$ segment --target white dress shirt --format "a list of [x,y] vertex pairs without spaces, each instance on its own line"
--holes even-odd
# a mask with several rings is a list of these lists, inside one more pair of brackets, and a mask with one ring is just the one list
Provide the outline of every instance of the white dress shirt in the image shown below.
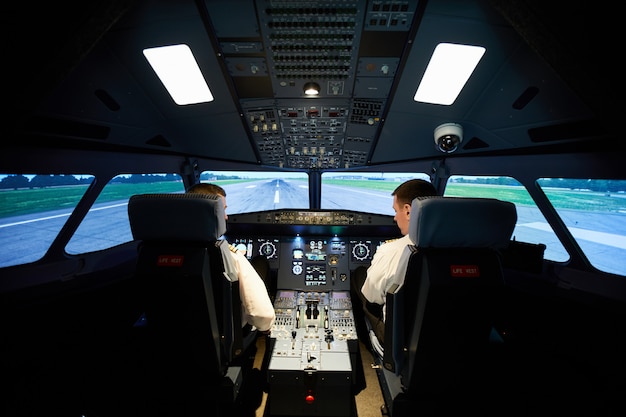
[[403,284],[409,257],[411,253],[408,246],[414,244],[407,234],[401,238],[388,241],[379,246],[374,255],[371,263],[367,271],[366,279],[361,289],[362,293],[369,302],[379,304],[383,306],[383,321],[386,316],[385,306],[386,296],[387,292],[396,292]]
[[[227,278],[239,281],[239,289],[242,306],[242,325],[248,323],[260,331],[264,332],[269,330],[273,324],[275,319],[275,311],[264,282],[242,251],[237,250],[233,245],[229,245],[228,248],[229,259],[225,258],[227,254],[223,253]],[[236,278],[232,270],[236,273]]]

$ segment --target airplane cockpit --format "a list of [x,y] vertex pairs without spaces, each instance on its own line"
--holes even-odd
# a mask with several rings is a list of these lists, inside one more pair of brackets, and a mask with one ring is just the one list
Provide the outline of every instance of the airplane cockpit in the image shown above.
[[[609,61],[611,46],[620,51],[620,11],[607,1],[582,4],[525,0],[131,0],[66,2],[11,2],[4,15],[7,78],[0,157],[0,385],[5,388],[0,415],[11,417],[160,417],[204,415],[254,417],[387,417],[473,415],[610,417],[625,414],[626,286],[626,181],[619,66]],[[262,275],[275,319],[269,330],[251,325],[239,305],[246,298],[232,256],[267,268]],[[392,281],[375,303],[365,299],[361,280],[381,249],[407,238],[396,259],[378,264]],[[394,193],[400,185],[415,178],[430,183],[437,195],[411,200],[409,234],[400,230]],[[202,183],[216,184],[226,190],[227,208],[216,199],[189,197],[189,188]]]

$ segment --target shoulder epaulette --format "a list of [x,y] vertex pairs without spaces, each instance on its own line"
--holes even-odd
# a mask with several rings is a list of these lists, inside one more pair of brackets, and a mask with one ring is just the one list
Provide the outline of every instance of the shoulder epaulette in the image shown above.
[[238,249],[233,244],[229,244],[229,250],[234,253],[237,253],[238,251]]

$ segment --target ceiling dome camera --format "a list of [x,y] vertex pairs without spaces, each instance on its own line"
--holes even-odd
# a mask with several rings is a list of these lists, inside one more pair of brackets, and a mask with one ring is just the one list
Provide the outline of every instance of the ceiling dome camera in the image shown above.
[[454,123],[445,123],[435,128],[434,133],[434,140],[438,150],[445,153],[451,153],[457,150],[463,139],[463,129],[461,125]]

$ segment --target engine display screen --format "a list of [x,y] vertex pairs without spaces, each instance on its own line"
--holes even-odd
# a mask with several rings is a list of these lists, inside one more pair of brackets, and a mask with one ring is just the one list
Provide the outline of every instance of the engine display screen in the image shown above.
[[305,254],[307,261],[326,261],[326,250],[327,240],[310,240],[307,245]]

